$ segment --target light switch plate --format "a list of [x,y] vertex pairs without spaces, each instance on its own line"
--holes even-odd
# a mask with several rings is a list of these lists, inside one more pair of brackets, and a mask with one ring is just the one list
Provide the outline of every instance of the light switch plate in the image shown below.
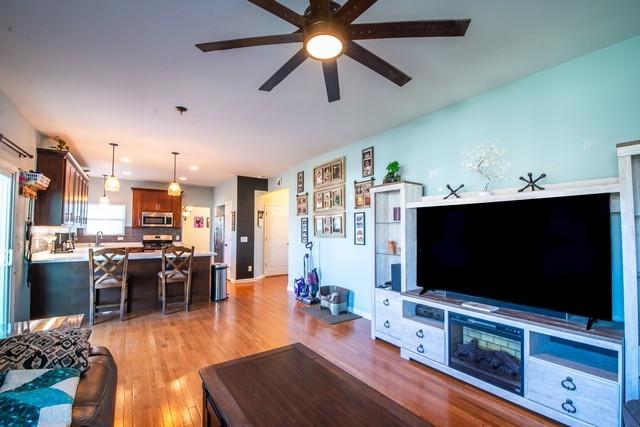
[[248,237],[246,236],[241,236],[240,238],[240,242],[243,243],[247,243],[248,241]]

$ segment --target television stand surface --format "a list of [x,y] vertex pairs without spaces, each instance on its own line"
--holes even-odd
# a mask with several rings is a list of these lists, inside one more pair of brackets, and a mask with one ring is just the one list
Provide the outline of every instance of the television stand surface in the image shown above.
[[480,303],[478,302],[468,301],[462,303],[461,306],[467,308],[473,309],[485,312],[493,312],[498,311],[499,307],[487,304]]

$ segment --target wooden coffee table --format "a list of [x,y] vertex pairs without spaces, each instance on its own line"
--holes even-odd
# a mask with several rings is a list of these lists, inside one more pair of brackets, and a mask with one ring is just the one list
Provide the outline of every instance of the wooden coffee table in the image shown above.
[[213,426],[380,426],[429,426],[431,425],[301,344],[297,343],[281,348],[210,366],[200,370],[203,386],[203,426]]

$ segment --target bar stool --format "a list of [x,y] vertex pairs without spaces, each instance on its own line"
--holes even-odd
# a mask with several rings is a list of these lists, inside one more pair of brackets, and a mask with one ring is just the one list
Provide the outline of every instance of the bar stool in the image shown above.
[[168,303],[167,288],[168,284],[182,283],[184,290],[184,297],[181,301],[179,297],[170,298],[179,300],[169,304],[184,304],[185,309],[188,313],[190,306],[190,301],[192,270],[192,263],[194,247],[189,248],[182,246],[170,246],[162,249],[162,271],[157,273],[158,279],[158,300],[162,307],[162,315],[166,314],[166,308]]
[[[101,313],[100,310],[119,307],[119,316],[121,321],[125,319],[128,306],[128,294],[127,289],[129,248],[105,248],[97,250],[89,249],[90,291],[90,303],[89,324],[93,325],[97,315],[109,313],[116,310],[111,310]],[[98,304],[98,290],[120,288],[120,302],[109,304]]]

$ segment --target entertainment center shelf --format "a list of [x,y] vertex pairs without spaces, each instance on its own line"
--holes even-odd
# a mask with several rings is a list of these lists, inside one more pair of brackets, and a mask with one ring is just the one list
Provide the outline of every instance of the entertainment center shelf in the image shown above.
[[555,184],[547,184],[544,191],[534,191],[518,192],[518,188],[513,188],[493,190],[490,195],[481,195],[477,192],[466,192],[460,193],[460,198],[455,198],[443,199],[443,195],[437,195],[424,197],[419,201],[407,204],[407,208],[415,208],[458,205],[512,201],[584,195],[609,193],[616,194],[620,192],[620,185],[617,178],[608,178],[603,179]]

